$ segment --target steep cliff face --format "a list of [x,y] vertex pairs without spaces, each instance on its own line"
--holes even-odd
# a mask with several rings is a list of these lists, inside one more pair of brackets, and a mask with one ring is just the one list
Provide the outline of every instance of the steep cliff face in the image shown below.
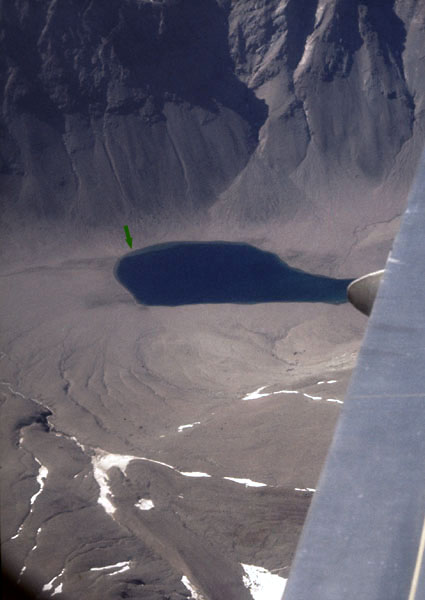
[[3,141],[2,145],[3,211],[6,222],[34,223],[34,219],[87,227],[127,222],[151,228],[165,222],[181,226],[202,222],[248,228],[276,221],[296,232],[297,223],[315,219],[315,226],[335,221],[335,243],[353,226],[392,219],[404,205],[424,135],[424,67],[419,55],[424,45],[425,4],[411,0],[381,2],[370,0],[215,0],[116,0],[106,3],[95,1],[19,1],[5,3],[3,13]]
[[[259,26],[248,26],[257,19],[247,17],[245,4],[237,6],[232,16],[236,22],[232,36],[235,60],[242,64],[242,75],[258,96],[265,99],[269,108],[269,118],[260,133],[260,143],[243,173],[224,195],[224,204],[259,218],[272,211],[275,216],[285,218],[292,199],[298,205],[310,200],[316,213],[366,211],[375,218],[380,211],[383,219],[400,204],[399,189],[383,202],[373,201],[371,195],[397,169],[397,158],[403,147],[423,126],[423,116],[420,107],[423,90],[414,69],[405,71],[405,63],[420,69],[418,36],[421,6],[412,4],[409,13],[404,3],[354,2],[275,3],[274,14],[262,12]],[[261,57],[251,62],[244,57],[242,39],[247,40],[252,53],[254,39],[262,40],[258,32],[261,27],[268,40],[255,51]],[[267,190],[266,196],[260,192],[262,188]],[[272,23],[280,32],[273,31]],[[411,156],[413,166],[416,159]]]
[[11,2],[5,12],[5,41],[7,60],[4,109],[10,143],[16,151],[5,153],[3,171],[13,177],[12,189],[18,208],[45,217],[68,217],[91,224],[109,223],[117,218],[176,217],[180,214],[191,215],[208,206],[246,164],[258,141],[258,132],[267,115],[267,106],[234,75],[227,37],[227,11],[215,2],[89,2]]

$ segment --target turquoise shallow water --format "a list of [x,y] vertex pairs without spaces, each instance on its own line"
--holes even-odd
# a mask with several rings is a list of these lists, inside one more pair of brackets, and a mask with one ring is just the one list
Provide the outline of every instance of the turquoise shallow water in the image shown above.
[[289,266],[276,255],[247,244],[223,242],[177,242],[148,247],[124,256],[116,265],[115,274],[119,282],[131,292],[139,303],[146,305],[173,306],[190,304],[211,303],[309,302],[323,302],[339,304],[347,301],[346,288],[353,279],[337,279],[310,274]]

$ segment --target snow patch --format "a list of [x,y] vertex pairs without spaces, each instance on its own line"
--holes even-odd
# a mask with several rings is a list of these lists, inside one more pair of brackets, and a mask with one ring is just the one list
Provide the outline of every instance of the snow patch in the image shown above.
[[333,398],[329,398],[325,400],[329,401],[327,402],[332,402],[340,404],[343,404],[344,402],[338,399]]
[[323,398],[320,396],[316,396],[310,395],[306,393],[303,393],[304,396],[314,400],[320,400]]
[[314,492],[317,490],[314,488],[294,488],[295,491],[310,492]]
[[263,397],[265,397],[271,395],[271,393],[263,393],[265,394],[259,393],[267,387],[267,385],[265,386],[259,387],[258,389],[253,392],[249,393],[244,397],[241,399],[245,401],[256,399]]
[[85,446],[81,443],[79,441],[75,436],[71,436],[70,439],[83,451],[85,451]]
[[136,460],[143,460],[164,466],[173,470],[177,470],[174,467],[166,463],[152,459],[130,455],[110,454],[98,448],[95,455],[92,458],[93,471],[95,479],[99,486],[100,490],[98,501],[103,507],[108,514],[113,515],[116,509],[111,500],[113,497],[109,484],[108,472],[110,468],[115,467],[119,468],[125,476],[129,462]]
[[21,532],[23,528],[24,524],[22,523],[19,527],[16,534],[15,535],[11,537],[11,539],[15,539],[19,537],[19,535]]
[[117,510],[110,500],[113,496],[109,486],[108,470],[113,467],[118,467],[124,475],[129,463],[133,460],[137,459],[137,457],[129,455],[109,454],[97,448],[95,455],[92,458],[93,471],[94,477],[100,488],[100,493],[98,499],[98,503],[102,505],[106,512],[111,515]]
[[108,565],[100,567],[94,567],[90,568],[90,571],[99,571],[113,569],[121,568],[123,566],[129,564],[129,561],[124,561],[109,565]]
[[[50,591],[53,587],[54,582],[62,576],[65,570],[65,568],[63,568],[61,572],[50,580],[48,583],[43,585],[42,591]],[[62,589],[62,584],[61,584],[57,586],[52,594],[53,595],[56,593],[61,593]],[[56,590],[60,589],[59,590],[59,591]]]
[[134,457],[135,460],[143,460],[164,466],[173,470],[177,470],[172,465],[159,461],[156,460],[143,457]]
[[[109,485],[109,481],[108,472],[110,468],[115,467],[119,468],[125,476],[129,462],[135,460],[143,460],[164,466],[173,470],[184,476],[191,477],[212,477],[208,474],[203,472],[184,472],[180,471],[171,465],[163,462],[152,459],[130,455],[124,455],[108,453],[97,447],[95,454],[92,458],[93,473],[95,479],[99,486],[100,491],[98,499],[98,503],[102,505],[106,512],[112,516],[116,510],[112,502],[113,495]],[[143,508],[139,505],[135,505],[142,510],[148,510],[148,508]],[[147,500],[145,502],[152,502]]]
[[55,576],[51,581],[46,584],[43,585],[42,591],[48,591],[53,588],[53,583],[58,576]]
[[37,498],[41,493],[44,487],[45,480],[47,477],[48,473],[48,469],[44,466],[41,463],[37,458],[35,458],[36,462],[40,465],[39,470],[37,477],[37,482],[39,483],[40,487],[38,491],[32,496],[30,500],[30,504],[33,505]]
[[250,592],[254,600],[280,600],[284,591],[287,580],[259,566],[245,564],[241,563],[246,575],[243,576],[243,582],[245,586]]
[[195,422],[191,424],[182,425],[178,427],[178,432],[182,432],[185,429],[195,427],[193,426],[201,423],[199,422]]
[[90,568],[90,571],[99,571],[108,570],[108,571],[112,569],[115,571],[107,574],[110,576],[126,571],[130,569],[130,561],[123,561],[115,564],[109,565],[102,567],[94,567]]
[[130,569],[130,565],[128,561],[128,564],[127,564],[117,571],[113,572],[114,573],[110,573],[107,575],[111,576],[124,572]]
[[244,397],[242,399],[243,401],[257,399],[262,397],[266,397],[275,394],[298,394],[301,392],[294,390],[281,390],[273,392],[265,393],[259,393],[263,391],[267,386],[262,386],[253,392],[249,393]]
[[149,499],[141,498],[134,506],[140,509],[145,511],[154,508],[154,503]]
[[191,599],[196,600],[205,600],[204,597],[196,588],[184,574],[181,579],[182,582],[186,588],[190,591],[191,595]]
[[236,482],[236,483],[243,484],[247,487],[263,487],[267,486],[267,484],[253,481],[249,479],[243,478],[223,477],[223,479],[224,479]]

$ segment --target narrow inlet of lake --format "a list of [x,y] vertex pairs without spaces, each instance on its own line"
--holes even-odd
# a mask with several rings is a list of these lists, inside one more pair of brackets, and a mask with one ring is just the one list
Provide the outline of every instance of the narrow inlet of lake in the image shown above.
[[175,242],[147,247],[127,255],[119,260],[115,268],[115,277],[135,298],[141,304],[155,306],[172,306],[211,303],[233,303],[246,304],[270,302],[322,302],[338,304],[347,301],[346,290],[352,279],[338,279],[310,274],[289,266],[273,253],[267,252],[245,243],[216,242]]

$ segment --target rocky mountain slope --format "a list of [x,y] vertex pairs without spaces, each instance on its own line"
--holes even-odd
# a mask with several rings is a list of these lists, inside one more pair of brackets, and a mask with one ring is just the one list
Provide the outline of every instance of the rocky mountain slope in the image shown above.
[[[294,255],[304,252],[308,236],[312,253],[321,255],[321,265],[347,252],[367,225],[391,220],[401,212],[424,138],[424,39],[425,3],[409,0],[381,2],[370,0],[116,0],[106,3],[91,0],[70,2],[17,0],[4,3],[3,14],[2,210],[6,225],[34,230],[34,224],[66,227],[66,238],[82,230],[106,228],[113,237],[118,226],[128,221],[142,236],[173,235],[182,230],[227,231],[235,236],[240,229],[268,232],[277,222],[280,236]],[[390,227],[387,238],[396,230]]]

